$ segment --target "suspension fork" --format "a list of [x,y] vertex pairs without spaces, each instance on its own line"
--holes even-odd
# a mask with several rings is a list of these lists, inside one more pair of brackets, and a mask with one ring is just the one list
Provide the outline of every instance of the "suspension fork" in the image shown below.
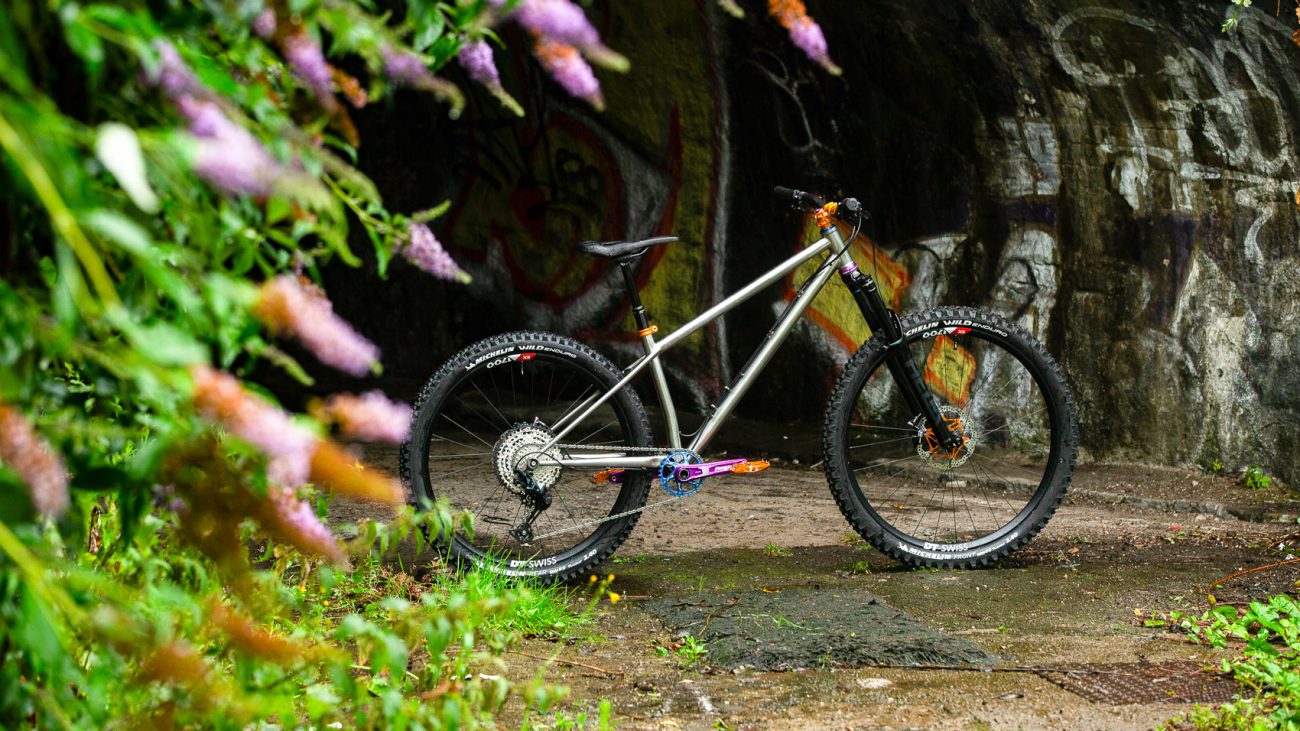
[[955,449],[961,446],[962,438],[954,434],[940,414],[939,406],[924,380],[911,352],[902,341],[902,332],[897,315],[886,305],[873,278],[861,272],[856,264],[850,261],[840,269],[841,278],[852,294],[873,334],[879,335],[886,344],[886,364],[900,389],[911,413],[923,416],[939,443],[946,449]]

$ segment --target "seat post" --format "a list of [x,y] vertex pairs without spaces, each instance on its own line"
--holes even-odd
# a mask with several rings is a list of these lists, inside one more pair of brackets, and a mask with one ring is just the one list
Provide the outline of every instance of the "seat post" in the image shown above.
[[636,258],[620,258],[618,261],[630,298],[634,320],[639,331],[643,331],[649,328],[649,317],[642,304],[633,274],[633,266]]

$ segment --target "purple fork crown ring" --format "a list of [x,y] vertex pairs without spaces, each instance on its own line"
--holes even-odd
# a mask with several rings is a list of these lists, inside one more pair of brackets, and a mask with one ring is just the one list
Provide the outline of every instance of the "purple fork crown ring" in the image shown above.
[[839,269],[839,271],[842,276],[847,276],[858,270],[858,266],[856,262],[850,264]]
[[741,458],[683,466],[678,468],[675,473],[676,480],[682,483],[694,481],[703,478],[731,472],[736,465],[746,462],[746,459]]

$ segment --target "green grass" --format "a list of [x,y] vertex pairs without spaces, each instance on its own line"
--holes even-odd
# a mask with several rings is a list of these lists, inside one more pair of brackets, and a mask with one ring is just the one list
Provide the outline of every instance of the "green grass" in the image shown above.
[[1241,699],[1216,706],[1199,706],[1193,711],[1170,721],[1171,728],[1226,729],[1237,731],[1272,731],[1276,729],[1296,729],[1300,723],[1300,606],[1292,596],[1283,594],[1271,597],[1267,602],[1252,602],[1243,611],[1234,606],[1218,605],[1198,617],[1177,611],[1146,621],[1147,626],[1171,626],[1187,633],[1193,641],[1221,648],[1236,642],[1243,642],[1239,656],[1219,661],[1219,670],[1232,675],[1241,687]]
[[580,589],[528,580],[504,577],[496,573],[473,570],[457,576],[447,573],[438,574],[433,583],[434,590],[446,592],[451,589],[458,589],[471,601],[501,596],[510,592],[514,599],[507,611],[488,618],[488,625],[494,629],[537,637],[569,637],[592,624],[592,606],[576,611],[572,608],[581,600]]
[[769,557],[788,557],[792,555],[791,551],[776,544],[769,541],[762,550],[764,554]]

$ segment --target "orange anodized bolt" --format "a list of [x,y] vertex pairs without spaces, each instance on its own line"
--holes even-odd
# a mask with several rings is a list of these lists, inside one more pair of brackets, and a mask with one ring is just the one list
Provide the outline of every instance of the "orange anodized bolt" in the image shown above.
[[638,333],[639,337],[645,337],[653,334],[658,332],[658,326],[652,324],[646,328],[639,330]]

